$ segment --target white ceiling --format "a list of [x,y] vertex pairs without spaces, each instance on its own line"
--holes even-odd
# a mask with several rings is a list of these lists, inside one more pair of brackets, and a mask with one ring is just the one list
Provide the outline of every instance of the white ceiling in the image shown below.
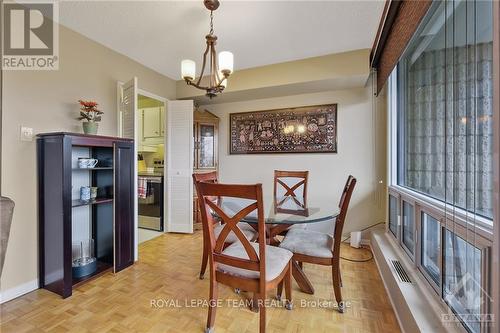
[[[383,0],[360,1],[236,1],[222,0],[218,10],[214,12],[214,22],[215,34],[219,37],[217,51],[228,50],[234,52],[235,70],[370,47],[373,42],[384,5]],[[196,61],[198,71],[205,46],[204,36],[209,32],[209,12],[205,8],[201,0],[195,1],[69,1],[60,3],[60,23],[173,79],[180,79],[180,63],[182,59],[189,58]]]

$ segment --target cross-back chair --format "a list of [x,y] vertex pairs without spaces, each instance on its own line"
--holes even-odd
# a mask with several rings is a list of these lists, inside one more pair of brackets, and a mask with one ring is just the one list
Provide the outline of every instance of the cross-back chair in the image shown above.
[[[274,198],[281,202],[275,202],[276,205],[281,205],[284,200],[288,197],[292,197],[297,204],[302,205],[306,205],[308,176],[309,172],[307,171],[290,171],[274,170]],[[294,185],[290,185],[285,182],[283,178],[298,178],[298,180]],[[297,195],[296,191],[302,187],[302,196],[303,202],[301,202],[297,199]],[[284,189],[285,193],[283,197],[279,200],[278,195],[278,186]]]
[[[201,279],[203,279],[205,274],[208,261],[208,237],[206,234],[206,229],[202,223],[203,239],[203,245],[202,260],[199,277]],[[196,173],[192,174],[193,179],[195,186],[199,182],[218,183],[217,171],[202,173]],[[247,224],[241,226],[241,229],[243,229],[244,234],[247,238],[252,240],[256,238],[256,233],[254,229]],[[226,246],[237,241],[237,237],[232,232],[226,240]],[[218,237],[221,231],[223,226],[219,224],[217,220],[214,220],[215,225],[214,226],[216,236]],[[219,197],[212,197],[209,199],[216,202],[220,202],[221,198]],[[201,204],[198,198],[198,203],[201,207]]]
[[[287,309],[291,309],[291,259],[293,255],[290,251],[266,244],[264,213],[261,184],[251,185],[234,185],[199,182],[196,185],[201,204],[202,220],[207,231],[209,243],[210,281],[210,298],[206,332],[213,332],[215,319],[218,288],[219,283],[235,288],[255,293],[254,301],[256,299],[260,315],[260,327],[259,332],[265,332],[266,320],[266,295],[269,290],[275,288],[284,280],[287,303]],[[258,242],[250,242],[239,228],[239,221],[254,211],[257,211],[258,227]],[[230,216],[215,202],[209,197],[235,198],[248,199],[250,203],[235,214]],[[216,237],[214,227],[214,213],[224,222],[222,232]],[[225,248],[225,241],[231,231],[240,240]]]
[[345,310],[345,305],[342,299],[341,290],[340,254],[340,247],[343,229],[351,197],[357,181],[354,177],[350,175],[344,187],[339,204],[340,212],[335,220],[333,237],[329,234],[303,229],[293,229],[289,230],[280,246],[281,247],[289,250],[294,253],[292,260],[314,264],[332,266],[332,276],[334,293],[338,307],[338,311],[342,314]]

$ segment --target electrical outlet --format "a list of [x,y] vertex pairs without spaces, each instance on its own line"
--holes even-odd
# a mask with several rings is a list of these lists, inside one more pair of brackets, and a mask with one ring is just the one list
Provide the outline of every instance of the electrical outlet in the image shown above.
[[20,140],[29,142],[33,141],[33,128],[21,126],[20,131]]

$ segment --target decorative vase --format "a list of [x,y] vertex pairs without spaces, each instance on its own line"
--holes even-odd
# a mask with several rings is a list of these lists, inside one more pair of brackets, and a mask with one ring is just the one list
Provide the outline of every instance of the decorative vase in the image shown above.
[[86,122],[82,122],[83,130],[85,134],[97,134],[98,127],[98,123],[97,122],[89,121],[84,121]]

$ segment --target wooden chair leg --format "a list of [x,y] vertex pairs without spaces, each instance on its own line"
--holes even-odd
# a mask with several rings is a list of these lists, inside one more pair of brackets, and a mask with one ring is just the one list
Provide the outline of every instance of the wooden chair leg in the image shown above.
[[251,309],[251,311],[256,313],[259,312],[259,305],[258,307],[259,302],[258,295],[257,293],[253,293],[251,301],[250,311]]
[[218,291],[218,285],[217,281],[215,281],[214,277],[212,277],[210,283],[210,301],[208,313],[207,324],[205,331],[205,333],[212,333],[214,332],[214,328],[216,312],[217,307]]
[[281,300],[282,298],[283,282],[282,280],[278,285],[277,289],[277,293],[276,298],[277,300]]
[[266,329],[266,308],[265,304],[266,296],[265,294],[259,294],[258,301],[259,299],[259,314],[260,318],[259,327],[259,333],[265,333]]
[[300,288],[302,292],[309,294],[314,294],[314,288],[309,280],[303,271],[300,267],[297,262],[292,259],[292,274]]
[[334,265],[333,264],[332,269],[333,287],[336,301],[338,306],[338,310],[340,313],[344,313],[345,309],[345,305],[342,299],[340,284],[340,276],[338,268]]
[[285,308],[290,311],[293,307],[292,296],[292,268],[291,261],[288,266],[288,268],[285,278],[284,276],[285,283],[284,281],[285,286],[286,300]]
[[343,287],[342,279],[342,275],[341,274],[340,269],[338,270],[340,285],[340,287]]
[[204,276],[206,269],[208,261],[208,251],[207,246],[204,239],[203,243],[203,247],[202,262],[199,277],[199,279],[204,279]]

